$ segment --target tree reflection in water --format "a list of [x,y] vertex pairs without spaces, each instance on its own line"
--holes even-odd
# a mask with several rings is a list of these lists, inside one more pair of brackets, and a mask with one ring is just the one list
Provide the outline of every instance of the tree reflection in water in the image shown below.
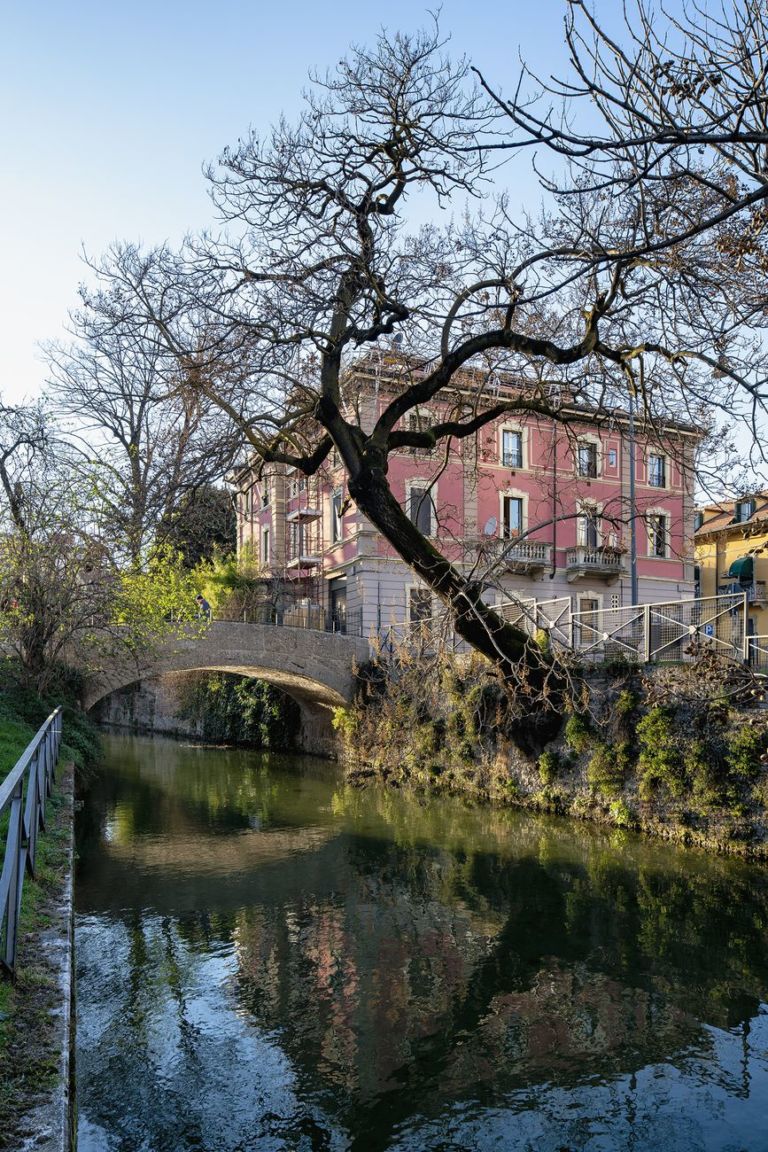
[[334,768],[256,754],[184,748],[167,741],[114,742],[108,767],[91,789],[81,818],[79,891],[81,1147],[160,1148],[299,1148],[649,1148],[663,1139],[669,1147],[763,1147],[768,1141],[759,1095],[768,1088],[768,1031],[760,1009],[768,986],[768,875],[765,869],[552,820],[346,788]]

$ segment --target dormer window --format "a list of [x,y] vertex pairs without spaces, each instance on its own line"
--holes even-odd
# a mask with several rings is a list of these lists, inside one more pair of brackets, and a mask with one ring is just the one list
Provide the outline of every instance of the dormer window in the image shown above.
[[743,523],[749,520],[755,514],[756,506],[754,498],[748,498],[736,502],[735,507],[735,521],[738,523]]

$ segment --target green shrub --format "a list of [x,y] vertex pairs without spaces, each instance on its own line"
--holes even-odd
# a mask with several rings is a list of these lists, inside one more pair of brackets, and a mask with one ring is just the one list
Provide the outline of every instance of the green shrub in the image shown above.
[[540,779],[543,785],[547,786],[552,784],[557,777],[560,769],[560,758],[557,752],[548,748],[539,756],[538,763],[538,767]]
[[592,746],[594,739],[590,724],[584,716],[578,713],[572,713],[569,717],[565,727],[565,739],[568,746],[579,755],[585,752]]
[[751,725],[746,725],[727,735],[725,761],[729,774],[737,780],[750,783],[757,779],[761,768],[761,756],[765,753],[768,742],[764,728]]
[[690,787],[692,800],[697,801],[705,809],[714,807],[722,803],[724,777],[721,759],[718,755],[713,741],[698,737],[686,743],[683,755],[684,769]]
[[225,673],[211,672],[192,676],[182,683],[179,690],[179,716],[198,725],[203,739],[213,742],[227,742],[267,748],[290,748],[295,742],[296,735],[300,729],[300,712],[297,702],[265,682]]
[[627,803],[622,799],[614,799],[609,806],[609,812],[613,823],[622,828],[632,827],[636,822],[633,812]]
[[605,743],[599,743],[595,749],[587,766],[587,781],[592,788],[604,795],[614,795],[621,790],[624,783],[628,767],[628,745],[624,744],[616,746]]
[[639,775],[639,792],[642,799],[648,801],[656,792],[665,790],[669,795],[676,798],[682,795],[685,787],[684,767],[680,749],[680,735],[674,724],[676,710],[667,706],[655,705],[638,723],[636,729],[639,751],[638,763]]

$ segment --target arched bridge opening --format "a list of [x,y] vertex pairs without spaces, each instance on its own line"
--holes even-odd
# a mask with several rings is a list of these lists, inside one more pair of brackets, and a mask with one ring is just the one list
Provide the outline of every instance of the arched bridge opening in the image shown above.
[[301,713],[301,732],[297,734],[297,746],[306,751],[326,755],[334,753],[335,743],[331,720],[333,708],[348,702],[353,692],[355,664],[368,658],[368,643],[362,639],[300,629],[215,621],[202,633],[176,637],[159,648],[150,659],[139,664],[131,660],[113,663],[88,681],[83,704],[89,711],[108,695],[138,682],[184,672],[221,672],[261,680],[276,687],[296,701]]

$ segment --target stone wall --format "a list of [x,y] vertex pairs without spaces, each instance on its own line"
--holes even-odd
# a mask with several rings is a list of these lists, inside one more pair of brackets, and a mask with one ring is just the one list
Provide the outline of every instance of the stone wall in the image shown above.
[[[155,733],[178,738],[202,739],[199,723],[179,716],[180,700],[184,686],[190,678],[199,676],[200,672],[170,674],[149,678],[120,689],[101,699],[91,711],[92,718],[100,724],[135,733]],[[332,713],[329,707],[299,699],[301,715],[301,730],[297,735],[297,749],[310,754],[334,758],[337,754],[337,743],[331,720]]]
[[99,701],[92,711],[93,718],[98,723],[133,732],[152,732],[169,736],[195,738],[200,736],[199,726],[195,722],[179,717],[178,712],[180,707],[179,692],[184,682],[189,679],[190,674],[178,674],[150,678],[120,689]]

